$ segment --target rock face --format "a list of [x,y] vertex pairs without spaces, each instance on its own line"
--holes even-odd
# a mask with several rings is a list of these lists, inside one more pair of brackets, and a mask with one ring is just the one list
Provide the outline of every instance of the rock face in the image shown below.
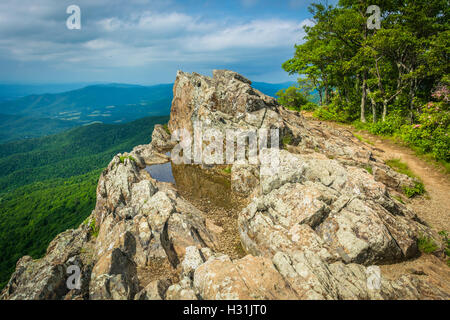
[[[174,85],[174,96],[168,129],[172,132],[185,129],[192,134],[195,122],[205,123],[221,132],[229,130],[279,129],[280,146],[278,171],[271,175],[260,175],[261,166],[257,163],[236,163],[231,166],[230,191],[248,197],[248,204],[239,215],[237,224],[242,245],[247,255],[235,261],[223,254],[216,235],[221,228],[209,221],[207,212],[202,212],[179,194],[174,185],[156,181],[144,170],[147,165],[167,162],[169,158],[165,153],[176,145],[163,125],[155,127],[150,144],[135,147],[130,153],[115,156],[101,175],[98,184],[96,206],[91,215],[78,229],[65,231],[53,240],[43,258],[36,261],[26,256],[18,261],[16,270],[0,297],[4,299],[157,299],[443,299],[450,299],[449,290],[416,274],[406,274],[391,280],[378,272],[378,265],[399,263],[418,256],[417,237],[427,236],[439,243],[439,236],[420,221],[416,214],[390,195],[415,181],[395,172],[372,156],[371,151],[355,140],[351,133],[308,124],[300,114],[286,110],[273,99],[252,88],[250,81],[233,71],[215,70],[212,78],[179,72]],[[79,285],[70,290],[68,269],[75,265],[81,274]]]

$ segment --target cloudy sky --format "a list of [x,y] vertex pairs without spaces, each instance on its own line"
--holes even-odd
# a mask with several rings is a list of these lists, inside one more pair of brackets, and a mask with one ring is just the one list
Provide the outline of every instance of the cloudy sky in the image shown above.
[[[25,0],[0,0],[0,82],[19,83],[98,82],[113,82],[151,84],[172,82],[178,69],[208,74],[214,69],[225,68],[240,72],[255,81],[280,82],[292,79],[281,68],[281,63],[290,58],[294,51],[294,44],[302,41],[304,25],[312,23],[307,8],[311,1],[301,0],[221,0]],[[67,7],[74,4],[81,8],[81,30],[70,30],[66,27]]]

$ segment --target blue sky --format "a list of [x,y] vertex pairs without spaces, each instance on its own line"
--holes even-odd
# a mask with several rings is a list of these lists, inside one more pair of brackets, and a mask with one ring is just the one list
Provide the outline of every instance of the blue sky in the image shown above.
[[[294,51],[294,44],[302,42],[304,25],[313,23],[307,8],[311,1],[297,0],[274,1],[254,0],[207,0],[203,1],[145,0],[1,0],[0,5],[0,82],[20,83],[97,82],[115,82],[149,84],[173,82],[177,70],[210,74],[212,69],[226,68],[240,72],[254,81],[277,82],[292,80],[281,68],[281,63],[290,58]],[[82,30],[67,30],[66,25],[66,8],[73,3],[81,8]]]

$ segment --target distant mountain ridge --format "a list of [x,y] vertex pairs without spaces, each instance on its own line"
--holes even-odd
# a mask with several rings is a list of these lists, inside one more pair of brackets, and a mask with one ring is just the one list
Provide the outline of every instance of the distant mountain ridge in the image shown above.
[[[125,123],[149,116],[163,116],[169,114],[173,94],[172,89],[174,84],[161,84],[150,86],[116,83],[108,84],[95,84],[69,91],[57,93],[33,94],[14,100],[0,102],[0,143],[38,137],[57,133],[78,126],[96,123]],[[294,84],[294,82],[275,84],[260,82],[254,82],[253,87],[268,95],[273,96],[280,90]],[[0,95],[5,88],[0,85]],[[49,89],[55,89],[59,87],[51,87]]]
[[0,103],[0,113],[18,115],[24,115],[37,118],[48,118],[62,120],[74,121],[83,124],[95,121],[100,121],[104,123],[113,123],[126,122],[147,116],[167,115],[170,111],[172,85],[160,85],[148,87],[135,85],[111,84],[107,85],[94,85],[71,91],[54,94],[32,95],[21,98],[17,100]]

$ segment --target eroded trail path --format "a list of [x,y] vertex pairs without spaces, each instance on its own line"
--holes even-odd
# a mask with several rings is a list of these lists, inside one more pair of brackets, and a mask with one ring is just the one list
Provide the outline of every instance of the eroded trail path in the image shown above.
[[425,196],[417,197],[410,199],[404,199],[405,203],[409,206],[426,222],[438,232],[443,230],[450,231],[450,176],[442,172],[435,166],[416,156],[410,148],[399,145],[390,140],[381,138],[362,131],[355,130],[352,126],[322,121],[312,118],[310,114],[304,114],[308,121],[321,122],[322,125],[348,130],[361,136],[374,144],[365,143],[367,147],[372,149],[375,157],[383,160],[398,159],[407,164],[411,171],[423,181],[427,192]]

